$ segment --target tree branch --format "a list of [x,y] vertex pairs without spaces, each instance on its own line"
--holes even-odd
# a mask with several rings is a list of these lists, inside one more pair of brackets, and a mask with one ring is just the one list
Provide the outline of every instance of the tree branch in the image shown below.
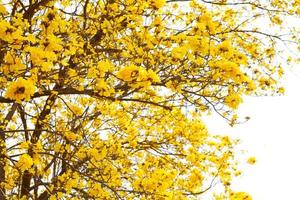
[[[5,133],[4,131],[7,125],[12,118],[14,114],[17,109],[17,103],[14,103],[6,116],[4,120],[0,125],[0,183],[4,183],[5,181],[5,174],[6,156],[6,144]],[[5,200],[6,198],[6,196],[5,187],[1,185],[0,188],[0,198],[1,200]]]

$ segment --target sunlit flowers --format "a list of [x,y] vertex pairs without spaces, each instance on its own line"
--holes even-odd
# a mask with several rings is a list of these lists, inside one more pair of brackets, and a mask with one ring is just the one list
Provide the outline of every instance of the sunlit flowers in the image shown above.
[[33,165],[33,161],[31,157],[27,154],[22,154],[24,155],[20,156],[19,160],[16,165],[21,171],[23,171],[27,170]]
[[158,9],[164,6],[166,2],[166,0],[152,0],[151,5],[156,9]]
[[251,196],[245,192],[231,192],[230,196],[230,200],[252,200]]
[[256,158],[254,157],[249,157],[247,161],[248,164],[252,165],[256,163]]
[[117,74],[118,78],[119,78],[127,82],[134,82],[132,81],[139,82],[146,81],[155,82],[159,82],[160,80],[159,76],[152,70],[151,69],[149,70],[148,71],[141,67],[139,67],[135,65],[124,66]]
[[[230,5],[226,0],[218,1],[127,0],[59,1],[38,0],[34,1],[0,1],[0,102],[1,110],[0,131],[4,133],[0,139],[0,199],[131,199],[182,199],[251,200],[250,194],[232,191],[234,178],[241,174],[239,155],[238,141],[225,135],[210,134],[201,118],[207,114],[216,112],[231,125],[243,122],[236,110],[246,95],[263,95],[283,93],[278,81],[283,74],[283,66],[295,64],[298,56],[289,55],[278,57],[277,53],[289,53],[280,47],[282,42],[293,41],[293,48],[299,45],[300,37],[297,27],[281,25],[280,20],[291,19],[297,8],[289,0],[269,1],[256,0],[257,7],[250,4]],[[255,159],[251,159],[247,163],[255,163]],[[274,12],[281,9],[288,12]],[[263,26],[256,21],[264,21]],[[245,157],[242,164],[248,161]]]
[[141,75],[142,70],[138,67],[135,65],[131,65],[127,66],[121,69],[118,73],[119,74],[117,74],[119,78],[125,81],[132,81],[136,79],[137,79],[138,76]]
[[6,92],[6,97],[10,99],[14,100],[19,103],[24,100],[29,101],[32,95],[34,94],[35,90],[35,86],[33,81],[29,79],[19,78],[18,79],[10,84]]
[[240,95],[236,93],[232,92],[227,96],[225,98],[225,104],[233,109],[237,109],[240,104],[242,103],[242,99]]

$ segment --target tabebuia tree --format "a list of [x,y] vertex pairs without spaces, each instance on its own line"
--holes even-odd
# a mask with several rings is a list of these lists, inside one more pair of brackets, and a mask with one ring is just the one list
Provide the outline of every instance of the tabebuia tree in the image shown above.
[[213,199],[248,200],[252,199],[247,193],[234,190],[231,186],[232,179],[240,174],[234,148],[236,141],[227,136],[210,134],[201,120],[201,115],[208,112],[216,112],[232,125],[239,121],[235,112],[245,95],[261,95],[283,93],[284,89],[277,83],[283,73],[284,64],[293,63],[296,56],[299,28],[293,26],[300,14],[300,0],[250,0],[246,1],[224,0],[26,0],[1,0],[0,8],[0,199],[35,199],[39,200],[74,199],[197,199],[210,192]]

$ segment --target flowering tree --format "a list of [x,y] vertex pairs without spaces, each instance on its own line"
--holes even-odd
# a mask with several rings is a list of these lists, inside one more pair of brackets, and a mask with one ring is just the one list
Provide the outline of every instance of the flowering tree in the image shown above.
[[300,14],[300,0],[239,1],[215,0],[210,1],[202,0],[59,0],[2,0],[0,7],[0,146],[0,199],[144,199],[196,199],[208,191],[212,191],[216,182],[223,191],[214,194],[214,199],[252,199],[247,193],[233,191],[230,184],[233,177],[239,174],[234,156],[234,141],[228,137],[209,134],[199,115],[212,110],[232,124],[238,121],[234,112],[242,101],[243,95],[255,95],[283,93],[283,89],[277,83],[283,72],[281,62],[293,62],[293,57],[280,58],[284,45],[293,49],[299,40],[296,29],[287,26],[286,20],[291,20]]

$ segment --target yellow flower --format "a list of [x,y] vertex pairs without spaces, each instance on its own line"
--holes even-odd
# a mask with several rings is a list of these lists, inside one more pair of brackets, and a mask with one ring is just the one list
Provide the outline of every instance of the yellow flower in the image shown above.
[[232,93],[234,92],[231,93],[227,96],[226,96],[224,100],[225,100],[225,104],[234,109],[237,109],[240,104],[241,102],[242,104],[242,99],[240,95],[236,93]]
[[160,78],[154,71],[150,69],[149,71],[148,69],[147,77],[148,75],[148,79],[149,79],[153,82],[160,82]]
[[28,149],[29,147],[29,143],[24,141],[24,142],[21,143],[20,146],[21,149]]
[[3,70],[4,74],[8,74],[12,72],[19,73],[21,71],[26,69],[25,65],[22,62],[20,58],[13,54],[13,53],[10,52],[6,54],[4,59],[5,61],[5,65],[3,65]]
[[247,163],[252,165],[256,163],[256,158],[254,157],[249,157],[247,161]]
[[172,51],[171,54],[172,52],[172,57],[174,57],[176,59],[183,59],[187,52],[187,48],[185,47],[175,47],[175,49],[174,47]]
[[33,165],[33,161],[31,157],[27,154],[22,154],[24,155],[20,156],[20,158],[16,165],[21,171],[23,171],[27,170]]
[[0,4],[0,14],[7,14],[7,10],[6,9],[3,5]]
[[29,79],[27,80],[22,78],[18,78],[17,80],[13,82],[9,85],[5,96],[10,99],[15,100],[17,101],[15,102],[21,103],[21,101],[25,99],[25,100],[29,101],[31,97],[34,93],[35,91],[35,87],[33,81]]
[[226,40],[227,41],[223,41],[218,47],[218,51],[221,53],[229,52],[231,48],[230,42]]
[[252,200],[252,197],[248,194],[245,192],[231,192],[230,196],[230,200]]
[[284,94],[285,92],[285,88],[284,87],[280,87],[279,89],[278,87],[278,93],[280,94]]
[[166,2],[166,0],[152,0],[151,5],[156,9],[162,8],[165,4]]
[[65,135],[66,138],[71,141],[75,141],[77,139],[77,135],[75,133],[71,132],[66,132]]
[[117,76],[121,79],[128,82],[135,81],[140,81],[144,78],[145,72],[146,71],[142,68],[135,65],[130,65],[123,68],[118,72]]

